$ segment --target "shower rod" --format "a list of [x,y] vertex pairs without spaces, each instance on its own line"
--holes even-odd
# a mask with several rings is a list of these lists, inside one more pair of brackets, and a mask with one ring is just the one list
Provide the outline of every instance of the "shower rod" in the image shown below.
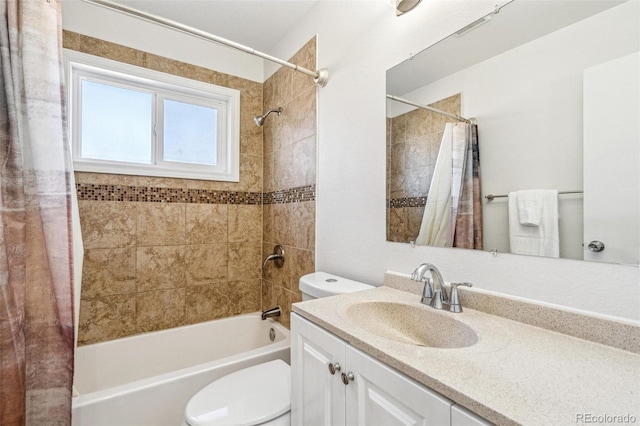
[[232,41],[206,32],[177,22],[121,5],[105,0],[83,0],[84,2],[96,5],[121,13],[154,23],[191,35],[238,50],[254,55],[310,76],[314,78],[315,83],[320,87],[326,86],[329,75],[328,70],[325,68],[314,71],[305,68],[280,59],[254,49]]
[[475,120],[471,119],[467,119],[458,115],[445,112],[429,106],[424,105],[399,97],[393,95],[387,94],[387,98],[395,101],[403,103],[433,112],[439,114],[446,116],[450,118],[470,124],[475,124]]

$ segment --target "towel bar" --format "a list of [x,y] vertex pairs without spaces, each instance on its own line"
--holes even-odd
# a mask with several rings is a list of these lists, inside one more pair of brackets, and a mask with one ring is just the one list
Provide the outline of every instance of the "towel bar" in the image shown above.
[[[492,194],[489,194],[484,197],[489,201],[493,201],[496,198],[503,198],[508,197],[508,194],[496,195]],[[558,192],[559,195],[570,194],[581,194],[584,192],[582,191],[561,191],[563,192]]]

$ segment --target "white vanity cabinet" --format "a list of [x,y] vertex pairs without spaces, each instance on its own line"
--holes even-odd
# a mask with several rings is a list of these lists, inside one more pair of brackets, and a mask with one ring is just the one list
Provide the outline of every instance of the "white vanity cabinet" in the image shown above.
[[333,365],[340,370],[346,365],[345,342],[292,312],[291,317],[291,366],[292,370],[291,379],[291,425],[344,425],[346,421],[345,414],[345,402],[346,388],[340,380],[340,371],[336,371],[334,375],[329,374],[328,365]]
[[451,426],[493,426],[493,424],[480,417],[461,406],[454,403],[451,408]]
[[292,370],[292,381],[291,424],[308,426],[323,425],[360,425],[375,426],[412,425],[428,425],[441,426],[450,424],[452,401],[447,399],[369,356],[328,332],[296,314],[291,314],[292,348],[291,364]]

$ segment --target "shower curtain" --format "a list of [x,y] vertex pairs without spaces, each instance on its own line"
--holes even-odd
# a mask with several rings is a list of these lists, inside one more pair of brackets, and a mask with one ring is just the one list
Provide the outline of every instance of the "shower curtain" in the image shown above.
[[482,220],[479,177],[479,154],[477,134],[477,126],[464,123],[446,123],[428,195],[419,234],[415,244],[444,247],[482,248]]
[[0,63],[2,80],[0,86],[0,276],[0,422],[3,426],[16,425],[65,425],[71,423],[71,397],[73,366],[73,315],[70,210],[70,163],[65,126],[65,112],[62,87],[60,6],[55,0],[1,0],[2,18],[0,25]]
[[455,247],[475,249],[483,250],[482,237],[482,207],[480,187],[480,161],[477,131],[477,125],[465,124],[466,152],[466,162],[464,172],[461,195],[459,200],[455,226],[455,231],[453,245]]

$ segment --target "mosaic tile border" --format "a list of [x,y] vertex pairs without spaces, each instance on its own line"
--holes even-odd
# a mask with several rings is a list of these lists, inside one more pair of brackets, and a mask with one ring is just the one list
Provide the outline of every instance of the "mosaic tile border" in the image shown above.
[[255,205],[266,204],[281,204],[315,200],[315,185],[294,188],[266,193],[214,190],[155,187],[141,187],[122,185],[76,183],[78,200],[89,201],[118,201],[141,202],[174,203],[217,204]]
[[282,204],[309,201],[315,200],[316,194],[316,185],[307,185],[309,186],[298,187],[284,190],[280,190],[266,193],[263,194],[263,204]]
[[425,207],[427,198],[426,196],[422,197],[411,197],[388,199],[387,202],[388,208],[394,208],[417,207]]

